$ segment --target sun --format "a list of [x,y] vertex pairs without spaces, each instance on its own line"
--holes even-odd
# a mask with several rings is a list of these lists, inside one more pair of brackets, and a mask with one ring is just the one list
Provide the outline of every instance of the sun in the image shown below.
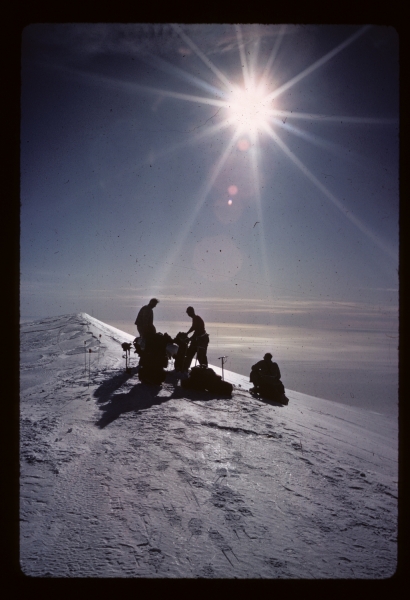
[[250,88],[246,89],[240,88],[236,88],[227,102],[228,118],[231,123],[236,127],[238,133],[246,133],[253,134],[266,129],[273,113],[270,97],[256,88]]

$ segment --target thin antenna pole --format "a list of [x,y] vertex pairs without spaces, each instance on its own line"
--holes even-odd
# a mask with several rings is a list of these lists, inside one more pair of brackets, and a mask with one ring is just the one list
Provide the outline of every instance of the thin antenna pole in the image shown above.
[[218,358],[221,360],[222,379],[224,382],[224,364],[225,360],[227,357],[228,356],[223,356]]

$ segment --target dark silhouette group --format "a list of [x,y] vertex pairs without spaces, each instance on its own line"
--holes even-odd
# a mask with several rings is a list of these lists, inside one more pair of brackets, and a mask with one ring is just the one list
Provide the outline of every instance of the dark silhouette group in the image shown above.
[[[192,320],[192,325],[187,332],[179,332],[175,338],[168,335],[157,332],[155,327],[153,310],[159,303],[158,298],[152,298],[149,303],[141,308],[135,321],[139,335],[134,341],[135,352],[140,355],[139,368],[139,380],[149,383],[162,383],[165,379],[166,373],[165,368],[168,364],[168,356],[175,356],[174,369],[180,375],[182,380],[188,379],[183,387],[197,387],[196,382],[209,380],[208,389],[215,388],[215,377],[219,378],[212,369],[208,368],[207,350],[210,340],[209,335],[206,331],[204,320],[197,314],[192,306],[188,306],[186,313]],[[283,404],[287,404],[288,400],[284,394],[285,389],[281,380],[281,374],[278,364],[272,361],[272,353],[266,353],[262,359],[251,367],[250,381],[255,386],[249,391],[262,397],[275,399],[279,399]],[[195,356],[200,366],[190,367]]]
[[[207,349],[209,342],[209,335],[206,333],[204,320],[197,314],[191,305],[186,310],[187,315],[192,318],[192,325],[186,334],[180,332],[173,342],[184,348],[184,357],[178,356],[178,371],[185,375],[187,375],[193,359],[196,356],[200,366],[208,367],[207,353]],[[144,350],[148,341],[157,333],[154,324],[154,319],[153,310],[160,301],[156,298],[152,298],[147,305],[143,306],[140,310],[135,321],[139,335],[134,342],[137,351]],[[191,332],[192,337],[188,337]]]

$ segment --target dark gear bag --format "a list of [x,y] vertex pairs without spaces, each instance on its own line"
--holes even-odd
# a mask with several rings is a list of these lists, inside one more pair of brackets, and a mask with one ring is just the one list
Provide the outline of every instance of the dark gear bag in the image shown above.
[[172,338],[167,333],[163,334],[159,332],[146,339],[145,349],[140,355],[138,376],[141,381],[147,383],[161,384],[166,379],[166,373],[165,369],[168,365],[168,357],[166,351],[166,347],[168,343],[172,342]]
[[221,376],[217,375],[213,369],[208,367],[198,366],[191,369],[188,379],[182,380],[181,383],[182,387],[190,389],[202,390],[206,390],[210,392],[228,396],[232,395],[233,385],[228,382],[222,380]]
[[274,400],[282,403],[283,404],[287,404],[288,400],[285,395],[285,389],[283,384],[281,380],[275,377],[260,375],[259,380],[259,391],[260,395],[266,398]]
[[182,371],[183,369],[185,356],[189,341],[187,334],[184,332],[179,332],[172,342],[176,343],[178,345],[178,349],[177,353],[175,357],[174,367],[176,371]]

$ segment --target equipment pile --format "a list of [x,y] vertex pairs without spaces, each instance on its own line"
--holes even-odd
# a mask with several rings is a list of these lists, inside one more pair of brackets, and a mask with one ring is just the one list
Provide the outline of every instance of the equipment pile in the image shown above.
[[212,368],[201,366],[197,366],[192,368],[187,379],[181,380],[181,386],[186,389],[204,390],[226,396],[231,396],[233,390],[233,386],[230,382],[223,381],[221,376],[217,375]]
[[140,356],[139,365],[138,376],[141,382],[146,383],[156,384],[160,385],[165,381],[168,363],[168,357],[166,348],[168,344],[172,343],[172,339],[167,333],[163,334],[159,332],[148,337],[145,341],[145,346],[144,350],[139,352]]

